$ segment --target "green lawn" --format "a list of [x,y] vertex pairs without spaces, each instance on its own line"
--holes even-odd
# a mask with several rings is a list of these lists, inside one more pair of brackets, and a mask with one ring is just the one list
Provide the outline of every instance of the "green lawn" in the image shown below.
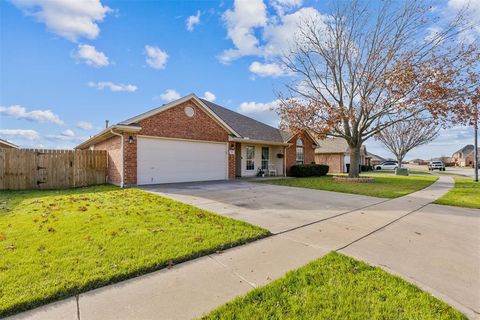
[[356,319],[360,320],[367,319],[430,319],[434,320],[447,319],[467,319],[461,313],[413,285],[380,269],[337,253],[331,253],[326,256],[292,272],[264,287],[255,289],[244,296],[234,300],[206,315],[203,319],[233,319],[237,320],[266,319],[287,319],[291,320],[316,319]]
[[480,209],[480,182],[475,182],[470,178],[455,178],[455,185],[453,189],[445,195],[439,199],[434,202],[439,204]]
[[396,198],[422,189],[430,185],[438,179],[438,177],[432,176],[398,176],[387,174],[360,175],[374,177],[375,181],[371,183],[338,182],[333,180],[332,176],[301,178],[295,178],[261,181],[264,183],[287,186],[315,189],[372,196],[386,198]]
[[269,231],[136,189],[120,189],[111,185],[59,191],[0,192],[0,317],[121,280],[163,268],[169,265],[266,236]]

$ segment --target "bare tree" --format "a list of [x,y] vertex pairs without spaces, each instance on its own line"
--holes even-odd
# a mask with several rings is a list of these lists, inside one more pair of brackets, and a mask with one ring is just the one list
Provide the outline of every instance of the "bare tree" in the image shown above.
[[435,32],[428,32],[437,21],[430,6],[422,1],[414,0],[397,1],[385,0],[376,5],[354,0],[345,2],[333,1],[335,6],[327,16],[310,17],[301,23],[298,34],[290,51],[284,54],[281,61],[294,77],[293,83],[287,85],[288,94],[278,94],[281,101],[278,110],[283,126],[295,130],[309,130],[321,137],[332,136],[346,139],[351,151],[350,178],[359,175],[360,147],[364,142],[394,124],[421,116],[446,120],[450,111],[462,107],[466,102],[459,98],[471,87],[466,85],[465,69],[474,68],[478,63],[479,55],[475,45],[462,45],[458,43],[458,33],[468,27],[463,25],[463,12]]
[[378,140],[395,156],[398,162],[398,167],[402,168],[402,162],[408,152],[415,148],[426,144],[436,139],[439,134],[439,130],[438,125],[434,122],[418,118],[395,123],[389,127],[384,129],[378,133],[375,137]]

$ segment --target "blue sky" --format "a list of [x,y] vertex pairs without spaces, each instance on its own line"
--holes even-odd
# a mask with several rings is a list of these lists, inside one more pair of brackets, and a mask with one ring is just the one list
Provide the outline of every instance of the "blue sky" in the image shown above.
[[[102,129],[106,119],[116,123],[162,104],[177,97],[193,92],[231,109],[273,125],[278,124],[278,118],[268,108],[275,105],[275,91],[282,91],[289,78],[274,61],[294,30],[299,17],[317,12],[326,13],[325,1],[291,0],[250,0],[244,3],[229,1],[118,1],[94,0],[73,1],[67,0],[13,0],[0,2],[0,137],[25,147],[70,148]],[[406,158],[448,155],[470,141],[472,134],[470,128],[456,128],[442,132],[442,136],[430,145],[412,151]],[[453,10],[467,0],[439,1],[439,10]],[[388,155],[373,139],[366,144],[372,152]],[[480,0],[475,0],[474,9],[480,13]]]

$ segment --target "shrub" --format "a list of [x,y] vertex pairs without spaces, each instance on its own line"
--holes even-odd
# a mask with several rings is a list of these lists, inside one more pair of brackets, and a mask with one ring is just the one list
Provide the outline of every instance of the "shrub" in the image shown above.
[[301,165],[295,165],[291,167],[291,176],[296,177],[322,176],[325,176],[328,172],[329,168],[330,167],[326,165],[314,164],[305,164]]
[[373,167],[368,165],[361,165],[361,170],[362,172],[369,171],[373,170]]

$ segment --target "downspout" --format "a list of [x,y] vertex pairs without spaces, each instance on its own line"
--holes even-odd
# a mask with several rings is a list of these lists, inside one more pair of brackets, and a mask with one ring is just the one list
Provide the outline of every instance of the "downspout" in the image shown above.
[[115,135],[120,137],[121,139],[121,168],[120,175],[121,179],[120,186],[122,188],[124,188],[124,160],[125,162],[124,155],[124,142],[123,135],[118,133],[115,133],[112,128],[110,131],[110,132]]

